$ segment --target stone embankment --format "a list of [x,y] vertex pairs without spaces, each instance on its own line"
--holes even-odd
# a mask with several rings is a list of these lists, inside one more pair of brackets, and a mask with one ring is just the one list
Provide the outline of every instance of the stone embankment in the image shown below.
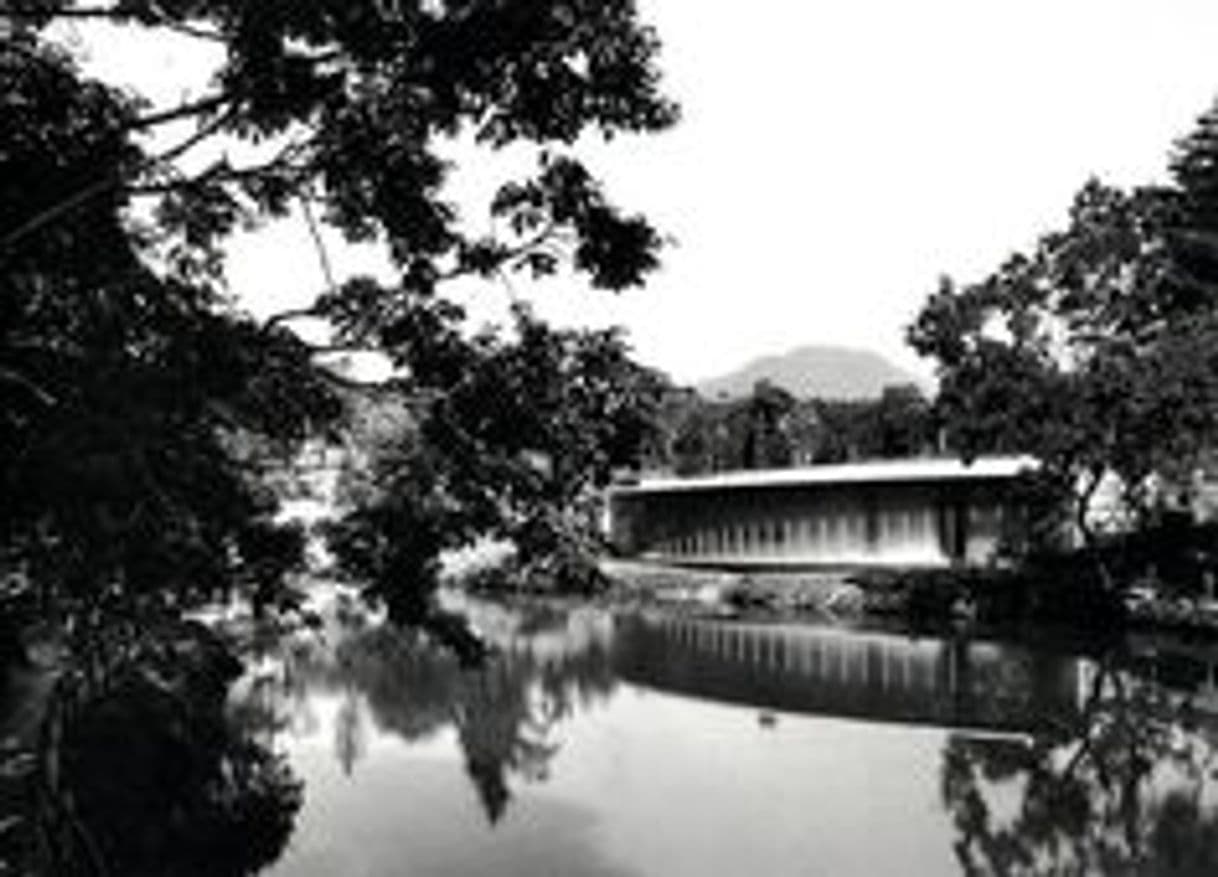
[[1208,596],[1188,596],[1158,588],[1136,585],[1114,592],[1080,586],[1074,579],[1000,569],[943,570],[817,570],[770,572],[679,567],[608,559],[600,567],[614,585],[611,599],[630,602],[660,603],[700,614],[729,617],[747,614],[803,615],[820,619],[846,619],[869,615],[894,615],[912,623],[978,622],[990,625],[1050,624],[1107,630],[1144,629],[1218,637],[1218,600]]
[[850,570],[746,571],[678,567],[613,559],[601,562],[601,569],[614,585],[614,598],[631,601],[653,602],[687,607],[692,611],[728,616],[750,611],[767,611],[812,615],[829,618],[858,615],[872,608],[864,590],[852,580]]

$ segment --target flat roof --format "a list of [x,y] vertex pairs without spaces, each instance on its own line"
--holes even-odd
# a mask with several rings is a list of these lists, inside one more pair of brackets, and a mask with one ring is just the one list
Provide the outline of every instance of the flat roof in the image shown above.
[[1036,459],[1029,455],[979,457],[967,464],[958,458],[914,458],[756,470],[740,470],[688,477],[645,478],[636,483],[613,486],[611,490],[614,495],[637,495],[707,490],[824,485],[991,480],[1009,480],[1039,467]]

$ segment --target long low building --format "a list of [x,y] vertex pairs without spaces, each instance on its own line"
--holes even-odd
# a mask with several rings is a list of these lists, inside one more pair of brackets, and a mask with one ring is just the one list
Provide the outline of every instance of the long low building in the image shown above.
[[622,554],[677,564],[734,567],[869,566],[946,566],[956,564],[984,564],[993,560],[1000,541],[1021,519],[1011,497],[1013,483],[1037,464],[1028,456],[982,457],[967,464],[957,459],[912,459],[732,472],[685,478],[654,478],[612,488],[608,498],[608,531],[611,542]]

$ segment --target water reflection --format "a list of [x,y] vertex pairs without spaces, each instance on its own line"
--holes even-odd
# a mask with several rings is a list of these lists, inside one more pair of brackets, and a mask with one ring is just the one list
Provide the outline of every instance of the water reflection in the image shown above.
[[617,668],[623,678],[656,687],[714,699],[794,712],[878,721],[1023,732],[1038,724],[1070,721],[1076,713],[1084,664],[1077,659],[1023,647],[964,639],[915,638],[899,633],[789,624],[734,623],[716,624],[699,619],[659,614],[624,617],[618,628]]
[[302,803],[301,784],[283,757],[226,719],[225,692],[239,666],[204,628],[187,624],[168,628],[155,641],[158,648],[139,652],[90,685],[76,675],[61,675],[48,700],[36,783],[32,792],[33,815],[46,872],[61,875],[123,874],[135,877],[171,874],[180,877],[241,877],[257,873],[281,856]]
[[[1087,690],[1075,722],[1042,728],[1027,741],[987,740],[952,734],[944,751],[941,791],[957,832],[954,849],[965,873],[1099,873],[1197,875],[1218,873],[1218,788],[1214,781],[1218,717],[1204,709],[1213,689],[1195,685],[1212,674],[1212,665],[1174,655],[1163,660],[1119,661],[1112,655],[1088,666]],[[1190,667],[1193,685],[1172,689],[1155,680],[1163,669],[1178,679],[1182,667]]]
[[422,633],[383,626],[370,627],[348,620],[321,639],[300,639],[287,650],[284,661],[252,680],[247,694],[236,699],[235,710],[246,715],[261,715],[264,728],[306,735],[316,729],[315,698],[321,692],[342,696],[334,722],[334,752],[345,773],[352,774],[365,751],[370,722],[379,734],[391,734],[407,743],[426,742],[448,728],[456,732],[466,771],[489,823],[498,823],[511,800],[513,780],[529,783],[544,781],[560,748],[554,737],[555,726],[578,709],[585,710],[612,694],[615,682],[604,615],[595,612],[567,613],[544,605],[508,610],[488,603],[464,607],[497,646],[496,658],[481,670],[465,669],[454,654],[437,646]]
[[497,651],[487,668],[469,671],[420,635],[347,620],[268,657],[259,678],[249,680],[234,706],[265,734],[264,746],[287,750],[309,784],[295,848],[276,875],[344,874],[356,865],[366,874],[573,874],[768,873],[1093,873],[1201,874],[1218,870],[1218,797],[1214,790],[1213,659],[1204,652],[1166,653],[1162,647],[1098,659],[1037,646],[961,638],[912,637],[902,633],[709,620],[658,612],[621,612],[560,606],[470,603],[463,606]]

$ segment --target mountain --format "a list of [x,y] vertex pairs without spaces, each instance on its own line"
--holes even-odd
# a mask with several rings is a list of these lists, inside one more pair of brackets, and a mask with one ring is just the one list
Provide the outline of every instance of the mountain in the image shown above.
[[885,386],[896,384],[922,384],[917,377],[901,369],[874,352],[850,348],[830,346],[805,346],[783,354],[758,358],[729,373],[698,383],[696,389],[706,398],[713,399],[723,395],[738,397],[749,395],[757,381],[765,379],[783,388],[798,398],[851,399],[878,398]]

